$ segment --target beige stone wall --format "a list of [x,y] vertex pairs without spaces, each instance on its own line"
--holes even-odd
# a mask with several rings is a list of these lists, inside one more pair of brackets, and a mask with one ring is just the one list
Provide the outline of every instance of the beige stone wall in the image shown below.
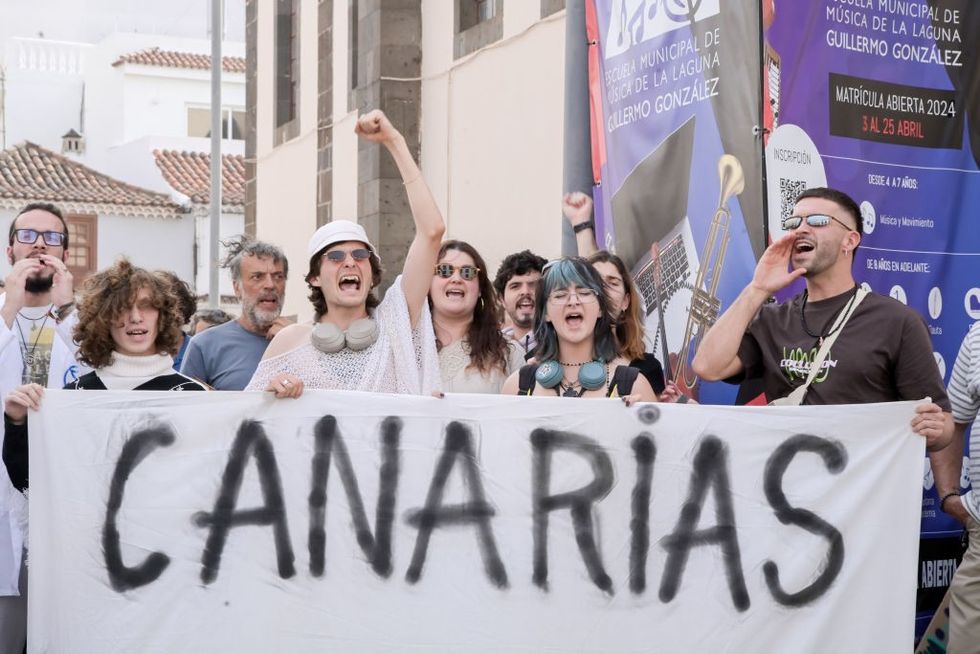
[[[504,255],[527,247],[550,259],[560,253],[564,51],[564,11],[540,20],[540,3],[527,0],[503,0],[503,38],[475,52],[454,61],[454,2],[450,0],[421,0],[422,32],[421,156],[423,173],[447,219],[448,237],[471,241],[485,256],[492,276]],[[316,187],[316,33],[316,1],[302,0],[301,124],[299,137],[277,147],[272,147],[273,47],[272,31],[274,3],[258,2],[256,167],[257,236],[285,247],[294,270],[287,288],[286,311],[307,318],[311,313],[302,277],[305,273],[306,242],[315,225]],[[356,112],[348,112],[348,2],[335,0],[333,11],[333,139],[332,208],[335,219],[358,216],[357,142],[352,131]]]
[[300,126],[298,136],[273,148],[273,122],[274,44],[273,33],[275,2],[258,2],[257,69],[256,165],[256,237],[283,247],[290,262],[290,273],[287,286],[284,314],[297,314],[302,321],[312,317],[312,307],[306,299],[307,289],[304,280],[308,264],[306,245],[316,226],[316,101],[317,59],[316,2],[302,0],[300,20],[301,59],[300,70],[301,89],[299,99]]
[[538,3],[516,0],[504,0],[504,39],[453,62],[452,39],[453,20],[452,3],[438,0],[423,0],[423,48],[422,155],[425,173],[447,217],[448,237],[468,240],[481,251],[493,276],[501,259],[511,252],[527,247],[550,259],[560,253],[560,203],[562,176],[562,152],[564,61],[564,11],[540,21]]
[[333,39],[334,46],[333,67],[333,216],[337,219],[356,220],[358,212],[357,201],[357,138],[354,133],[357,111],[348,111],[349,81],[349,65],[348,53],[349,35],[348,4],[347,0],[334,0]]

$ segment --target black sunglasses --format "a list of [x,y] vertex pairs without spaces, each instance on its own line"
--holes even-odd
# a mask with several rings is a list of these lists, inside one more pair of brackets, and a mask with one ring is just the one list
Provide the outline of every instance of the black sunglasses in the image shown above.
[[457,267],[451,264],[445,263],[435,265],[435,274],[442,278],[448,279],[451,278],[455,271],[458,270],[461,278],[466,281],[470,281],[477,278],[480,268],[470,265],[464,265]]
[[[347,257],[348,251],[338,249],[339,250],[332,250],[325,253],[326,258],[332,262],[343,263]],[[362,261],[370,258],[371,253],[368,249],[358,248],[349,251],[349,253],[355,261]]]
[[66,233],[55,231],[39,231],[27,228],[15,229],[16,240],[21,243],[31,245],[36,243],[38,236],[43,237],[44,244],[54,247],[63,246],[66,238]]

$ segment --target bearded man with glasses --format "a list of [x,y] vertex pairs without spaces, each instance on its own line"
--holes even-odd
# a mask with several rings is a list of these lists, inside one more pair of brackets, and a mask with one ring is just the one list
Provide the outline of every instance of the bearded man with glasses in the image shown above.
[[[68,228],[61,210],[52,203],[32,203],[24,207],[11,222],[8,237],[7,258],[11,268],[5,279],[4,291],[0,299],[0,399],[22,384],[34,383],[51,388],[60,388],[76,380],[84,370],[76,360],[77,348],[71,335],[78,318],[74,310],[73,278],[66,264],[68,257]],[[5,550],[0,557],[13,563],[9,568],[0,569],[0,652],[21,652],[26,636],[26,597],[23,593],[26,574],[22,565],[22,552],[19,545],[25,535],[8,533],[8,537],[0,539],[0,547]],[[0,519],[7,523],[9,516],[26,512],[26,500],[11,487],[8,480],[0,477]]]
[[0,298],[0,393],[3,397],[14,388],[25,383],[36,383],[53,388],[60,388],[79,377],[79,367],[75,359],[77,347],[73,342],[72,331],[75,322],[73,278],[66,264],[68,257],[68,229],[63,215],[58,207],[45,203],[33,203],[24,207],[11,223],[8,238],[7,258],[12,267],[5,280],[5,292]]
[[[925,437],[929,451],[942,450],[952,439],[953,425],[949,401],[934,356],[928,330],[920,314],[893,298],[863,291],[856,284],[852,270],[854,255],[863,235],[860,209],[850,196],[835,189],[815,188],[806,190],[797,198],[792,215],[782,221],[785,234],[773,242],[759,260],[752,281],[705,335],[692,363],[695,373],[707,380],[739,381],[745,377],[761,377],[768,401],[781,399],[807,384],[812,364],[823,348],[826,355],[798,403],[809,404],[867,403],[932,398],[933,402],[920,404],[912,421],[912,430]],[[784,304],[768,303],[770,297],[803,276],[807,289]]]

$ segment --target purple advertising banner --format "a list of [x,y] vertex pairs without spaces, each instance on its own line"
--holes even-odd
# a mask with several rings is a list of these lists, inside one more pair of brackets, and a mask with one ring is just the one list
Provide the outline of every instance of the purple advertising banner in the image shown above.
[[722,383],[701,384],[688,365],[704,332],[751,278],[757,254],[764,248],[762,141],[760,136],[761,76],[758,0],[595,0],[589,11],[590,31],[596,38],[592,55],[594,156],[601,181],[595,188],[598,245],[617,253],[630,269],[645,302],[648,349],[662,361],[669,377],[690,397],[709,403],[733,403],[737,388]]
[[[865,233],[855,258],[855,277],[868,287],[911,306],[923,316],[932,335],[936,360],[947,383],[958,348],[970,325],[980,319],[980,232],[971,223],[971,213],[980,201],[980,133],[975,115],[980,105],[976,52],[979,13],[976,0],[815,0],[811,2],[778,2],[764,32],[766,53],[765,88],[774,123],[766,148],[769,234],[780,234],[779,220],[790,213],[795,195],[808,186],[829,186],[848,192],[860,205]],[[928,460],[924,464],[917,630],[920,634],[945,593],[960,552],[960,524],[940,511]]]

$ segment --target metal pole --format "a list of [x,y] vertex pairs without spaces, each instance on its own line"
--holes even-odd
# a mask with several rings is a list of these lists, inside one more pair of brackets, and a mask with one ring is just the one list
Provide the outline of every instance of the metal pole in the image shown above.
[[0,65],[0,149],[6,149],[5,108],[5,71],[3,65]]
[[221,86],[222,66],[221,42],[223,29],[222,18],[222,0],[211,0],[211,144],[210,167],[210,197],[209,284],[209,307],[220,308],[219,267],[218,261],[219,251],[221,206],[221,179],[222,165],[221,150],[222,128]]
[[[563,188],[561,192],[582,191],[591,196],[593,187],[591,155],[588,54],[585,3],[593,0],[567,0],[565,24],[565,55]],[[577,255],[577,247],[574,232],[558,211],[562,227],[562,255]],[[555,198],[555,207],[559,206],[559,198]]]

